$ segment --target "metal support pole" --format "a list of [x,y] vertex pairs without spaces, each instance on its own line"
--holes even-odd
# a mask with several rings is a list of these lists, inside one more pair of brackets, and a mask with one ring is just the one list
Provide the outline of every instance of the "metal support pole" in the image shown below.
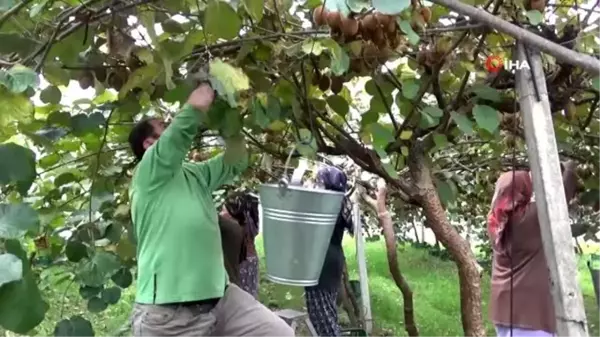
[[372,316],[370,302],[369,286],[365,251],[364,246],[364,239],[362,231],[362,227],[360,213],[360,201],[359,194],[356,190],[352,195],[353,207],[353,214],[354,230],[356,242],[356,257],[357,261],[361,292],[361,301],[362,306],[361,311],[365,324],[364,328],[367,334],[370,335],[372,331]]
[[545,78],[539,51],[526,48],[520,42],[517,47],[517,56],[520,62],[528,62],[531,69],[525,68],[516,71],[516,85],[521,110],[524,121],[525,135],[532,176],[536,202],[545,255],[551,277],[551,289],[556,315],[558,336],[588,336],[587,324],[582,295],[577,278],[577,261],[572,245],[572,240],[567,203],[562,182],[560,165]]

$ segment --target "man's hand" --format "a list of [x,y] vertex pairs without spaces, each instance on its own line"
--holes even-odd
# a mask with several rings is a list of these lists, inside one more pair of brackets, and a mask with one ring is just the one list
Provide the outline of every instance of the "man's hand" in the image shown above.
[[208,111],[214,99],[214,91],[209,84],[202,84],[191,93],[188,99],[187,103],[193,107],[203,112]]

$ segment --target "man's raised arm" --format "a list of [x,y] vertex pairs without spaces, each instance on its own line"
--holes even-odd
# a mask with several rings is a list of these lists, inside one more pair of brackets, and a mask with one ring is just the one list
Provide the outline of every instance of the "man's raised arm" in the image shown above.
[[200,124],[205,117],[205,113],[209,109],[214,98],[214,93],[212,89],[209,85],[205,84],[200,86],[191,93],[187,102],[171,123],[158,138],[146,151],[138,165],[138,175],[144,178],[151,188],[168,180],[180,169]]

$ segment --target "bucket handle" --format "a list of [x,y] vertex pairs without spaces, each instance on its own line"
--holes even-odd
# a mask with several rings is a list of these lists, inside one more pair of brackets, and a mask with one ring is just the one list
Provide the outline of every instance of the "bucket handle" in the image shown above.
[[284,168],[283,177],[279,180],[279,184],[280,195],[283,196],[286,192],[289,185],[296,186],[302,186],[302,178],[307,170],[308,168],[308,163],[305,158],[301,160],[297,168],[295,168],[290,179],[288,175],[288,170],[292,157],[295,152],[297,145],[295,144],[292,148],[289,154],[285,163]]

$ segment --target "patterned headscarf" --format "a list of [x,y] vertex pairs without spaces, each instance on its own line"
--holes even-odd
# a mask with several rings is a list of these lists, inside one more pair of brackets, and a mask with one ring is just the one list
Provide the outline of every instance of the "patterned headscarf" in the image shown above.
[[531,202],[533,194],[533,188],[531,176],[528,171],[510,171],[502,174],[497,181],[494,195],[491,206],[491,210],[488,214],[488,232],[491,240],[496,244],[501,244],[502,235],[511,217],[517,215],[521,215],[524,211],[526,206]]
[[[254,246],[254,240],[259,231],[259,208],[258,210],[259,200],[255,197],[246,192],[236,192],[229,196],[225,201],[224,205],[228,213],[238,222],[240,226],[244,227],[244,237],[245,247],[250,249],[249,254],[254,254],[252,247]],[[241,255],[245,258],[247,252],[244,250]]]
[[[318,171],[317,176],[317,184],[328,190],[331,190],[345,193],[347,189],[347,177],[344,172],[334,167],[326,166]],[[353,229],[352,212],[350,202],[345,195],[342,205],[342,208],[336,226],[342,226],[348,230],[352,235]]]

